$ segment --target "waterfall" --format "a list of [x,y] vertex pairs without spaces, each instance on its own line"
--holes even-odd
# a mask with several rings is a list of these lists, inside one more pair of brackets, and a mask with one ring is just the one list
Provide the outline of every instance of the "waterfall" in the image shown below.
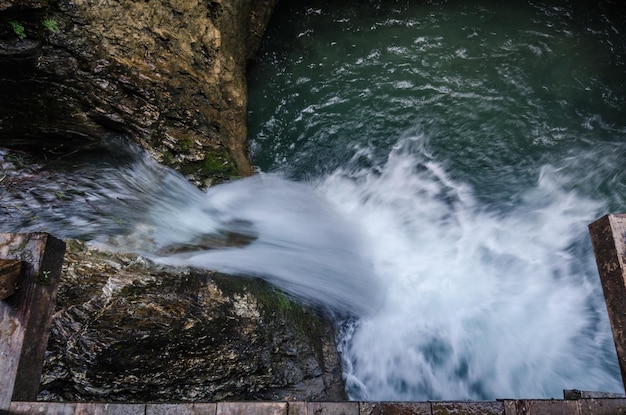
[[152,161],[147,155],[138,155],[123,167],[98,168],[98,180],[90,170],[38,178],[27,193],[3,194],[3,207],[29,219],[16,222],[19,231],[44,229],[63,237],[79,237],[113,249],[136,252],[158,263],[264,278],[300,301],[335,312],[341,331],[339,339],[349,394],[354,399],[383,400],[482,399],[521,397],[558,397],[564,388],[617,391],[621,389],[610,332],[585,226],[601,214],[606,205],[567,188],[568,178],[558,166],[544,165],[532,186],[521,193],[518,203],[506,209],[490,210],[477,199],[471,186],[451,178],[444,166],[433,157],[420,134],[400,138],[381,167],[363,167],[363,160],[374,156],[363,149],[350,164],[309,182],[296,182],[271,174],[262,174],[200,191],[179,174]]
[[154,261],[175,266],[215,269],[231,274],[263,277],[299,300],[334,312],[340,332],[338,338],[350,399],[384,400],[560,398],[563,388],[621,392],[622,384],[586,225],[608,212],[622,210],[626,204],[626,174],[623,169],[626,146],[623,21],[606,2],[510,2],[395,2],[387,9],[377,2],[313,0],[309,3],[281,2],[250,76],[250,142],[254,160],[263,174],[199,191],[178,174],[137,153],[120,165],[103,163],[70,172],[27,169],[0,150],[5,185],[21,186],[22,191],[1,193],[4,231],[46,230],[62,237],[77,237],[112,248],[136,252]]

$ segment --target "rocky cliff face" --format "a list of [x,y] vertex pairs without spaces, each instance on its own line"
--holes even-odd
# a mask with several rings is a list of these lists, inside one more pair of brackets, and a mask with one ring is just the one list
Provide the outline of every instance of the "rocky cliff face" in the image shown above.
[[47,158],[60,157],[81,148],[100,145],[113,135],[123,135],[147,148],[156,159],[179,170],[202,187],[238,175],[249,175],[254,172],[247,156],[245,64],[257,47],[276,0],[148,0],[4,0],[0,6],[0,140],[6,147],[43,149]]
[[[245,63],[255,51],[276,0],[4,0],[0,2],[0,147],[29,152],[45,165],[46,161],[71,161],[77,153],[115,146],[121,138],[137,142],[163,164],[176,168],[200,187],[254,173],[247,156]],[[336,400],[345,398],[331,324],[315,312],[302,308],[261,281],[193,271],[159,268],[135,256],[105,253],[72,241],[69,248],[44,371],[41,399],[120,401],[196,401],[238,399],[265,399]],[[0,194],[21,192],[18,181],[0,180]]]

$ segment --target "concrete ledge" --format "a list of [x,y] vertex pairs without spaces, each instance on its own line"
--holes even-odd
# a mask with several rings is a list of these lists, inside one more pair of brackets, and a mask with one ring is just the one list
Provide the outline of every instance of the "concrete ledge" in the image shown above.
[[253,415],[423,415],[556,415],[607,415],[626,414],[626,398],[587,398],[575,400],[509,400],[478,402],[228,402],[206,403],[168,404],[81,403],[41,402],[12,402],[7,414],[20,415]]

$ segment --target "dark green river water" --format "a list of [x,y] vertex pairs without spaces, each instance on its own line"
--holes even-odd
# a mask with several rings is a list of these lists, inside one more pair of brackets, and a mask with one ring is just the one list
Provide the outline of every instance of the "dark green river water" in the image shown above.
[[626,211],[626,99],[625,20],[618,3],[570,1],[497,2],[493,1],[314,1],[281,3],[266,36],[263,49],[250,72],[250,136],[254,163],[262,170],[307,183],[362,229],[373,269],[385,287],[385,301],[377,313],[345,325],[340,341],[349,393],[353,399],[417,400],[422,399],[491,399],[499,397],[558,397],[567,388],[618,391],[622,389],[599,282],[587,234],[587,224],[605,213]]

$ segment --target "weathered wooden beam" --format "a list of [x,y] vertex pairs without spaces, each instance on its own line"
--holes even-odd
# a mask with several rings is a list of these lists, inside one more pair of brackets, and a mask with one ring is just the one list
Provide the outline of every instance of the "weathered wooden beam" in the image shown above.
[[602,217],[589,225],[589,231],[606,303],[623,382],[626,386],[626,214],[610,214]]
[[539,399],[535,400],[504,400],[504,415],[582,415],[579,403],[579,401],[558,400],[546,399]]
[[22,261],[16,260],[0,259],[0,300],[4,300],[14,294],[16,290],[18,282],[21,276],[22,270]]
[[266,415],[287,415],[288,405],[286,402],[231,402],[217,402],[216,413],[218,415],[249,415],[253,414]]
[[72,415],[76,414],[76,403],[52,402],[12,402],[10,408],[9,415],[16,415]]
[[11,401],[34,401],[37,396],[53,310],[55,306],[56,294],[59,282],[65,249],[64,242],[46,233],[14,234],[0,234],[0,258],[23,261],[21,278],[19,282],[19,288],[14,295],[0,302],[0,412],[8,411]]
[[615,393],[595,391],[583,391],[574,389],[572,390],[563,390],[564,400],[574,400],[596,398],[594,399],[614,398],[618,398],[622,399],[626,398],[626,395],[619,393]]
[[[80,402],[76,403],[54,402],[12,402],[10,408],[8,415],[146,415],[146,404],[101,403],[86,403]],[[191,406],[193,404],[180,404],[176,405],[169,405],[173,411],[163,413],[187,415],[187,412],[181,412],[179,408],[183,409],[187,406]],[[200,414],[205,415],[203,412],[194,412],[192,415]],[[210,415],[212,413],[206,413],[206,415]]]
[[497,401],[403,402],[290,402],[259,402],[175,403],[149,403],[145,404],[103,403],[26,402],[12,402],[7,415],[447,415],[451,414],[462,415],[615,415],[626,413],[626,399],[612,398],[586,398],[575,400],[534,399],[509,399]]
[[[370,402],[364,401],[359,403],[359,415],[432,415],[431,402]],[[310,415],[306,410],[306,403],[304,403],[305,409],[297,412],[292,410],[293,403],[289,402],[289,415]],[[457,412],[448,412],[451,413],[459,413]]]
[[480,402],[432,402],[431,405],[432,415],[464,414],[498,415],[505,415],[505,408],[503,402],[487,402],[484,401]]
[[217,403],[198,403],[176,404],[166,404],[160,403],[158,404],[147,404],[146,406],[145,415],[216,415],[216,411]]

